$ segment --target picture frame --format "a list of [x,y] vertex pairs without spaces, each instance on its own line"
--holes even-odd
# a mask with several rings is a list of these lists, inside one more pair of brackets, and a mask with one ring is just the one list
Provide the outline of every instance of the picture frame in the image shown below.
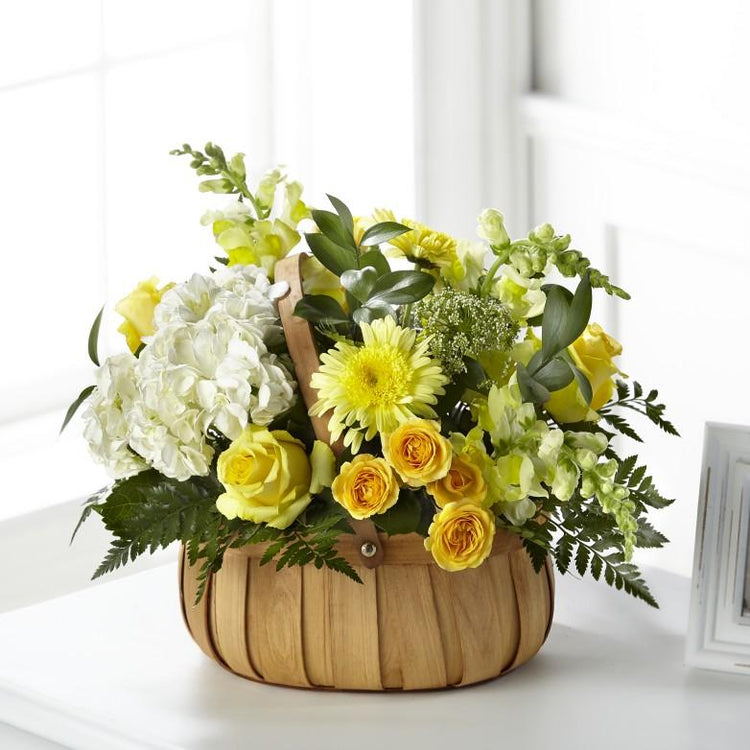
[[750,675],[750,427],[707,422],[705,429],[688,631],[686,643],[686,663],[691,666]]

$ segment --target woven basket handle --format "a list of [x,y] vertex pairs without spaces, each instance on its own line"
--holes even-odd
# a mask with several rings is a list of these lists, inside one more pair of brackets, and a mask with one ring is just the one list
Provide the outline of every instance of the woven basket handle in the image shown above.
[[[274,275],[277,282],[286,281],[290,289],[278,302],[278,310],[285,336],[289,353],[293,362],[297,381],[304,404],[309,409],[317,399],[317,394],[310,384],[312,375],[319,368],[319,357],[310,323],[294,314],[295,305],[303,296],[301,272],[301,263],[307,256],[302,253],[284,258],[276,264]],[[383,560],[383,548],[374,525],[370,520],[352,520],[351,522],[359,548],[362,565],[369,568],[377,567]],[[335,455],[340,455],[344,448],[342,439],[332,443],[328,426],[331,415],[330,411],[321,416],[312,416],[311,421],[316,438],[330,445]]]

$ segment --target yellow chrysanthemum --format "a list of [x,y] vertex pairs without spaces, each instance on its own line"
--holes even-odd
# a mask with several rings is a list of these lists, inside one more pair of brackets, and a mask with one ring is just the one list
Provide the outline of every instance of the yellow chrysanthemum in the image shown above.
[[428,340],[416,342],[416,331],[399,327],[392,318],[388,317],[369,324],[362,323],[363,346],[341,341],[321,357],[321,368],[312,376],[311,385],[318,390],[319,399],[310,410],[311,415],[321,416],[332,409],[329,425],[333,440],[337,440],[346,429],[344,443],[357,453],[364,438],[370,440],[378,433],[388,433],[415,415],[434,418],[436,414],[431,407],[444,392],[443,386],[448,382],[438,362],[427,356]]
[[[394,249],[394,254],[405,257],[413,262],[429,267],[436,268],[443,274],[455,274],[460,270],[461,264],[458,255],[458,244],[455,238],[445,233],[433,229],[425,225],[409,219],[401,219],[400,222],[413,230],[388,241]],[[395,221],[395,216],[392,211],[381,209],[374,211],[373,218],[377,221]]]

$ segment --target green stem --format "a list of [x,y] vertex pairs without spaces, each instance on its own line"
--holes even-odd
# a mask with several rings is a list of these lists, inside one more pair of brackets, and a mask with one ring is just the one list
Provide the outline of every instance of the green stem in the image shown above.
[[497,257],[489,269],[480,289],[480,297],[485,298],[489,295],[494,278],[498,270],[503,263],[503,257]]
[[405,327],[409,327],[409,322],[411,318],[412,308],[412,303],[408,303],[403,307],[402,314],[402,323]]

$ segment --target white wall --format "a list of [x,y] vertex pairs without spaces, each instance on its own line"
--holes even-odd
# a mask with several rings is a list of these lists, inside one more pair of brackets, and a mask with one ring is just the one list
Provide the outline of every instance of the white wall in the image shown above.
[[745,93],[750,51],[744,40],[750,25],[750,5],[726,1],[707,4],[563,0],[536,0],[534,7],[534,79],[537,92],[525,98],[525,129],[531,156],[529,163],[533,221],[550,220],[633,294],[631,302],[600,306],[597,314],[625,345],[621,369],[650,388],[657,386],[683,436],[679,441],[644,425],[645,447],[629,445],[646,457],[659,486],[678,501],[655,521],[674,542],[663,550],[641,554],[641,559],[690,575],[691,569],[703,427],[705,420],[750,424],[750,401],[744,396],[750,357],[745,342],[749,322],[747,290],[750,279],[750,238],[743,228],[750,200],[750,103]]

